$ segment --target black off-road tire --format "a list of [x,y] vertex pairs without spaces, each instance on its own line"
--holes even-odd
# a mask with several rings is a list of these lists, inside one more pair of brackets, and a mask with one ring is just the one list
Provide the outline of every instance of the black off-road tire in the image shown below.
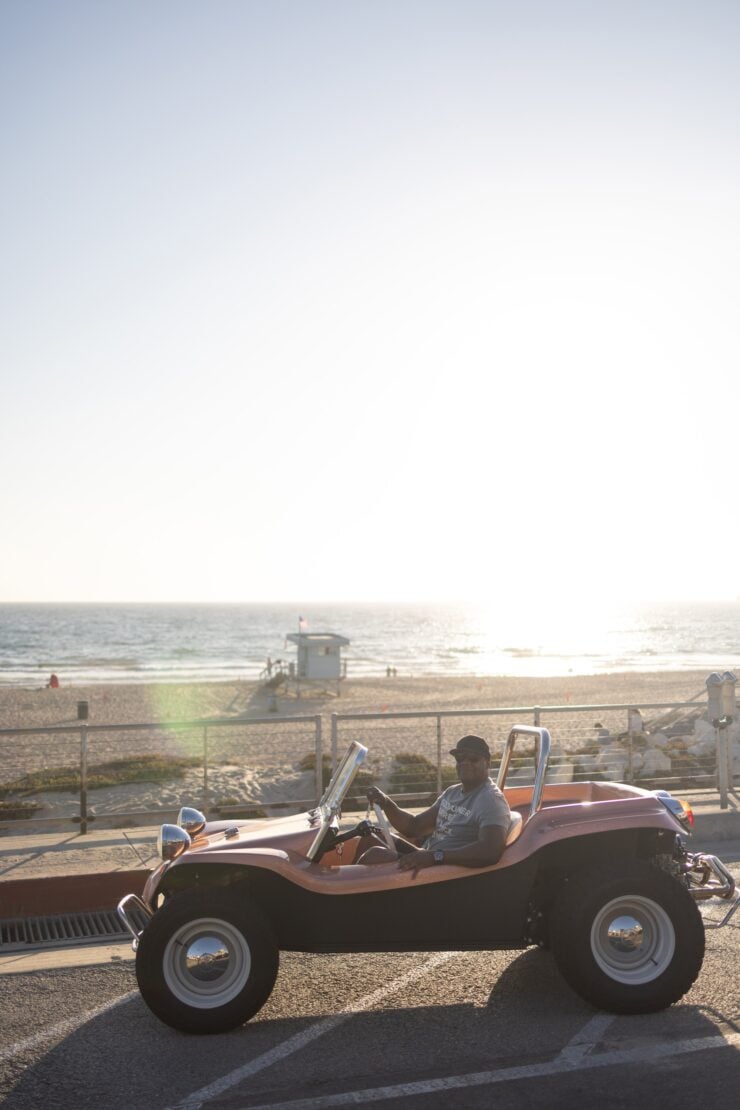
[[195,1033],[218,1033],[240,1026],[257,1013],[270,996],[278,972],[279,951],[268,920],[258,905],[246,894],[235,889],[194,888],[172,896],[147,925],[139,940],[136,959],[136,976],[142,996],[153,1013],[167,1024],[181,1031]]
[[[575,874],[565,885],[553,905],[550,922],[550,943],[558,968],[571,987],[595,1007],[615,1013],[650,1013],[666,1008],[682,997],[690,988],[701,969],[705,946],[704,926],[698,908],[683,883],[648,862],[633,860],[620,863],[591,866]],[[630,930],[630,922],[637,922],[643,931]]]

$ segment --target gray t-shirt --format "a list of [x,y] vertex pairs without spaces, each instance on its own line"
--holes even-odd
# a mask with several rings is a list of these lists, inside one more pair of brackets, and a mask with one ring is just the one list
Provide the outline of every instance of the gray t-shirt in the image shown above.
[[454,849],[468,846],[478,841],[480,828],[491,826],[499,826],[508,830],[510,823],[510,809],[503,794],[490,779],[466,794],[461,783],[450,787],[441,795],[434,832],[425,840],[423,847],[428,850],[441,849]]

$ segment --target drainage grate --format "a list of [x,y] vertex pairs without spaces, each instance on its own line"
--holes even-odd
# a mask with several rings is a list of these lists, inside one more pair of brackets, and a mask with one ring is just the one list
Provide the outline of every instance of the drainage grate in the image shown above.
[[[126,929],[115,910],[101,910],[12,920],[0,922],[0,954],[13,950],[47,947],[65,947],[70,945],[130,939],[131,934]],[[134,907],[129,914],[138,928],[144,928],[147,918]]]

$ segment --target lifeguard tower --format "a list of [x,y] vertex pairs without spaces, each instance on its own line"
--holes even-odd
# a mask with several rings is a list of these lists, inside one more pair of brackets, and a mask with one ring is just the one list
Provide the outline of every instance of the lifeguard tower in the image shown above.
[[346,677],[346,662],[341,659],[341,648],[348,646],[350,642],[347,638],[333,633],[315,633],[300,632],[286,635],[287,641],[297,645],[297,662],[289,665],[289,682],[296,684],[296,695],[300,696],[300,683],[321,683],[326,690],[328,684],[336,683],[336,694],[339,695],[341,678]]

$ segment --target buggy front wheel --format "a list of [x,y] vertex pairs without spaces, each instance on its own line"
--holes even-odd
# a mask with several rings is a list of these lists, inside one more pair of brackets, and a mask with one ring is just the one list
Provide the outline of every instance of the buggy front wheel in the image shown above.
[[277,974],[279,959],[277,946],[266,918],[258,906],[245,894],[210,888],[195,888],[173,896],[153,917],[140,937],[136,960],[137,979],[142,996],[151,1010],[168,1025],[185,1032],[204,1033],[227,1031],[246,1022],[264,1005],[272,990]]
[[624,864],[590,867],[569,879],[554,904],[550,925],[551,946],[557,965],[571,987],[594,1006],[614,1013],[645,1013],[665,1009],[689,991],[701,968],[704,952],[704,930],[701,916],[689,892],[680,881],[645,861],[628,861]]

